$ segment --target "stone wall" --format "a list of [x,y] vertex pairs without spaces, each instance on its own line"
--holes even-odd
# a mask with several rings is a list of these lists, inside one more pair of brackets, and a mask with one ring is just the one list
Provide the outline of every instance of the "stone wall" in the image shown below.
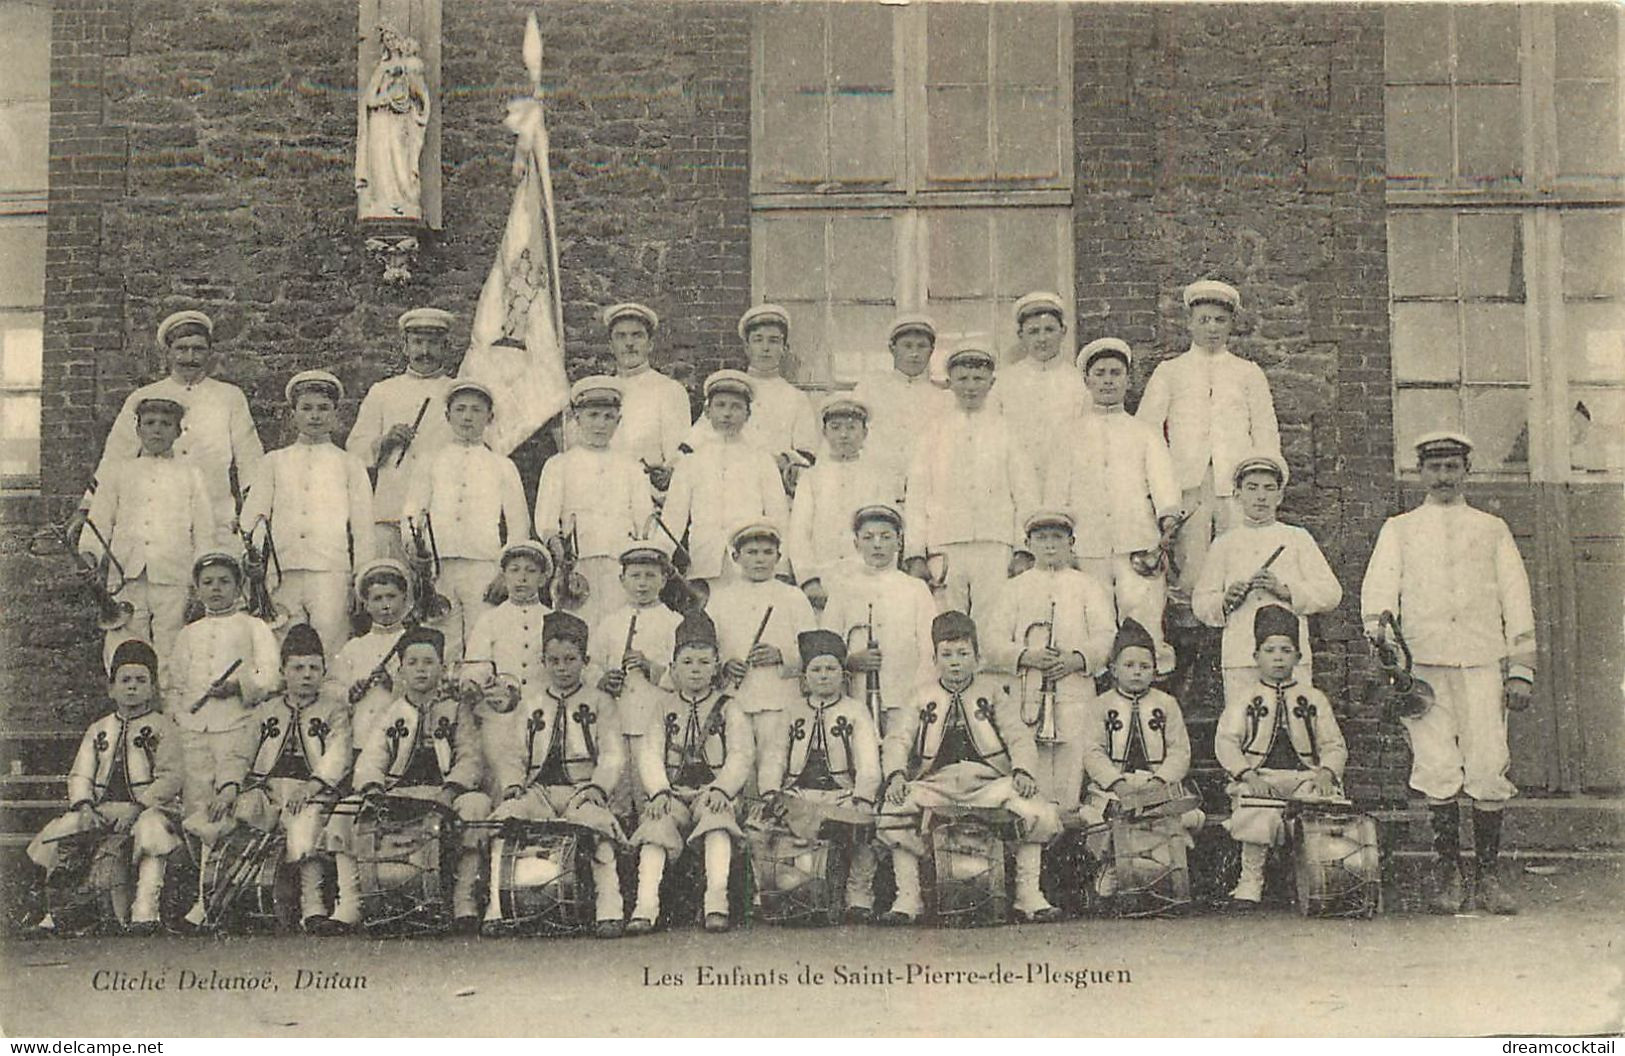
[[1349,785],[1362,799],[1403,800],[1408,756],[1401,735],[1353,700],[1365,676],[1364,645],[1359,641],[1358,587],[1377,529],[1395,508],[1387,313],[1381,11],[1348,7],[1087,5],[1076,12],[1074,114],[1077,150],[1076,263],[1080,340],[1109,333],[1128,339],[1142,356],[1135,369],[1137,393],[1158,361],[1188,348],[1180,289],[1195,278],[1217,277],[1238,286],[1244,298],[1235,350],[1261,365],[1270,379],[1292,475],[1281,517],[1311,529],[1344,584],[1345,601],[1336,612],[1312,620],[1318,683],[1332,694],[1352,746]]

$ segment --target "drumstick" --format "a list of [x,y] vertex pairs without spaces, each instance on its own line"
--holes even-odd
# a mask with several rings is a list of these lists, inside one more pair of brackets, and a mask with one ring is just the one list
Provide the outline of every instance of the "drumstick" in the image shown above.
[[211,683],[209,689],[195,702],[191,705],[190,712],[195,713],[201,709],[208,701],[212,692],[226,682],[243,663],[242,658],[238,658],[217,678]]

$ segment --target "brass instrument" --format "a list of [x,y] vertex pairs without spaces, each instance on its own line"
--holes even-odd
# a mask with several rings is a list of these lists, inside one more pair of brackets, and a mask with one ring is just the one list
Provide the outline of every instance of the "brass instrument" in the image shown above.
[[696,582],[688,579],[679,571],[676,561],[680,556],[686,568],[692,568],[692,556],[664,522],[658,511],[651,515],[650,522],[645,524],[643,537],[647,539],[649,523],[659,527],[662,532],[673,544],[672,574],[669,578],[666,590],[662,590],[662,599],[675,611],[681,613],[704,610],[709,598],[709,586],[703,581]]
[[554,570],[549,589],[553,607],[573,612],[578,611],[586,602],[590,594],[590,584],[578,570],[579,542],[575,521],[573,516],[568,534],[562,530],[549,544],[549,549],[553,556]]
[[407,519],[412,551],[408,555],[413,571],[413,613],[420,624],[443,620],[451,610],[451,602],[434,587],[441,570],[440,557],[435,543],[431,515],[425,510],[419,519]]
[[941,592],[945,588],[948,571],[948,555],[927,551],[924,556],[926,571],[926,583],[933,594]]
[[[878,669],[865,672],[865,705],[874,723],[877,732],[882,732],[883,706],[881,688],[881,673]],[[879,644],[875,634],[873,607],[872,603],[867,609],[867,622],[853,625],[847,632],[847,650],[851,653],[853,634],[862,631],[865,636],[865,649],[870,652],[878,651]]]
[[1148,578],[1156,576],[1166,568],[1171,579],[1178,574],[1178,564],[1174,554],[1175,542],[1181,529],[1195,512],[1182,512],[1163,531],[1156,546],[1151,548],[1132,551],[1129,555],[1130,565],[1135,573]]
[[[484,702],[497,714],[510,714],[519,705],[522,695],[521,687],[517,679],[499,672],[494,661],[483,659],[465,659],[458,664],[456,690],[451,694],[466,706],[473,708]],[[483,679],[476,679],[470,676],[468,668],[482,666],[490,668],[488,676]]]
[[[1436,693],[1432,686],[1412,673],[1412,654],[1402,633],[1399,619],[1393,612],[1385,610],[1380,616],[1378,630],[1369,640],[1383,673],[1382,677],[1372,683],[1367,690],[1367,702],[1380,706],[1384,713],[1400,718],[1416,718],[1423,714],[1435,703]],[[1390,633],[1393,642],[1387,641]]]
[[[1042,744],[1054,744],[1058,739],[1056,714],[1057,694],[1057,681],[1047,675],[1041,676],[1036,702],[1036,713],[1029,718],[1029,703],[1033,696],[1030,690],[1030,667],[1023,675],[1022,720],[1034,729],[1035,742]],[[1030,623],[1023,634],[1024,648],[1032,648],[1031,644],[1033,633],[1041,628],[1044,632],[1043,649],[1054,650],[1055,603],[1051,600],[1047,620]]]
[[86,518],[82,524],[92,532],[103,554],[99,559],[78,549],[67,524],[51,524],[35,533],[31,538],[28,547],[30,554],[39,558],[64,554],[72,557],[83,587],[90,593],[96,608],[96,624],[101,631],[110,632],[125,627],[133,616],[134,610],[132,603],[117,598],[127,584],[125,570],[113,553],[109,542],[92,520]]
[[198,712],[218,689],[225,684],[243,663],[243,658],[238,658],[232,662],[224,672],[211,682],[207,690],[194,702],[190,705],[189,712],[194,713]]
[[[247,613],[268,623],[275,630],[292,623],[292,613],[286,608],[275,603],[268,586],[269,572],[273,566],[280,581],[283,573],[277,553],[270,519],[262,517],[242,535],[244,550],[244,586]],[[254,543],[254,534],[260,525],[264,526],[264,545]]]

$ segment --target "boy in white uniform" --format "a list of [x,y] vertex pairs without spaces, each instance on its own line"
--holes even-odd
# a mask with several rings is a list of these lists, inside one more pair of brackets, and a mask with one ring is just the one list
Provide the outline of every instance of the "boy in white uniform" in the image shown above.
[[371,561],[376,541],[371,486],[361,460],[332,443],[338,401],[344,397],[340,380],[326,371],[314,370],[297,373],[284,388],[298,434],[295,442],[266,456],[248,490],[241,515],[245,535],[252,537],[263,521],[274,540],[280,579],[273,588],[273,601],[292,614],[293,623],[309,623],[321,637],[326,655],[336,654],[350,637],[350,591],[353,569]]
[[1012,555],[1021,535],[1022,518],[1039,504],[1039,483],[1030,462],[1006,420],[986,405],[996,369],[991,351],[969,342],[947,356],[949,383],[957,406],[924,428],[905,486],[910,531],[907,547],[906,571],[926,579],[929,555],[941,554],[948,564],[939,602],[944,608],[973,614],[975,604],[989,605],[1011,572]]
[[782,480],[773,458],[766,451],[743,438],[742,429],[753,415],[754,381],[740,371],[720,370],[709,376],[705,381],[706,417],[714,428],[716,439],[678,462],[662,514],[663,522],[677,539],[688,531],[691,566],[687,571],[688,578],[713,581],[735,573],[727,559],[729,539],[738,526],[759,521],[784,524],[788,511]]
[[1174,670],[1176,658],[1163,633],[1163,617],[1167,594],[1166,572],[1158,560],[1161,536],[1178,522],[1181,494],[1161,432],[1124,411],[1132,354],[1127,343],[1115,338],[1102,338],[1085,345],[1076,358],[1093,405],[1090,413],[1080,416],[1075,433],[1051,461],[1043,489],[1046,504],[1069,512],[1077,523],[1079,567],[1112,591],[1118,623],[1132,618],[1151,633],[1162,676]]
[[[1265,453],[1244,458],[1235,468],[1236,497],[1244,520],[1213,542],[1192,599],[1196,616],[1210,626],[1223,627],[1221,660],[1227,704],[1255,680],[1256,663],[1247,651],[1254,614],[1266,605],[1280,605],[1301,617],[1333,610],[1342,599],[1342,588],[1311,534],[1302,527],[1280,523],[1275,518],[1288,477],[1287,466],[1275,454]],[[1299,665],[1293,676],[1308,685],[1312,674],[1307,628],[1300,623]]]
[[1174,596],[1187,604],[1212,538],[1235,525],[1238,515],[1232,498],[1234,465],[1252,452],[1280,453],[1278,425],[1267,377],[1257,365],[1234,355],[1227,345],[1240,303],[1239,292],[1225,283],[1205,279],[1186,286],[1183,296],[1192,343],[1190,350],[1158,364],[1146,387],[1136,415],[1166,436],[1183,496],[1182,507],[1192,515],[1176,537],[1181,577],[1173,586]]
[[621,422],[610,442],[610,449],[631,456],[648,476],[652,491],[661,494],[669,487],[672,471],[693,423],[688,391],[681,383],[651,368],[649,359],[660,320],[653,310],[636,302],[611,305],[602,314],[622,391]]
[[533,540],[525,539],[509,543],[502,551],[500,570],[507,596],[503,602],[482,614],[469,632],[459,677],[477,690],[490,684],[495,678],[505,676],[516,681],[522,696],[537,692],[545,683],[542,658],[542,634],[550,609],[540,601],[540,591],[553,567],[545,547]]
[[[787,310],[771,303],[754,306],[741,315],[737,328],[747,359],[747,375],[753,388],[752,415],[741,431],[742,438],[772,456],[783,478],[785,492],[793,492],[797,473],[809,462],[807,455],[817,456],[819,437],[809,396],[783,377],[783,361],[790,348],[790,322]],[[714,421],[699,421],[692,428],[689,442],[696,451],[718,439]]]
[[484,446],[483,437],[495,404],[489,388],[475,381],[458,380],[448,387],[445,412],[454,439],[434,455],[424,473],[411,479],[402,510],[403,545],[413,554],[413,530],[432,538],[441,565],[434,585],[452,604],[440,627],[446,633],[445,655],[449,664],[461,659],[466,632],[489,606],[484,596],[498,571],[498,561],[504,542],[527,538],[531,519],[515,463]]
[[934,320],[927,315],[910,313],[897,316],[888,335],[893,369],[884,373],[867,375],[856,384],[852,397],[870,409],[868,456],[876,459],[900,479],[905,476],[911,464],[922,426],[953,406],[952,395],[931,380],[929,369],[937,334]]
[[403,336],[406,364],[403,373],[377,381],[364,394],[344,447],[376,472],[373,504],[375,553],[404,560],[399,523],[409,481],[427,472],[434,454],[452,438],[449,424],[441,412],[452,380],[447,376],[449,331],[454,316],[437,308],[413,308],[401,314],[397,324]]
[[1474,896],[1479,907],[1496,914],[1516,913],[1517,906],[1497,878],[1502,809],[1517,790],[1508,778],[1507,711],[1525,711],[1532,699],[1537,642],[1528,579],[1513,537],[1504,520],[1467,505],[1463,494],[1472,442],[1460,433],[1440,432],[1421,436],[1415,443],[1426,498],[1419,508],[1390,518],[1381,530],[1362,584],[1361,608],[1367,636],[1376,639],[1384,611],[1398,616],[1414,659],[1414,674],[1434,687],[1437,702],[1420,716],[1402,719],[1414,756],[1409,786],[1429,798],[1438,864],[1435,912],[1455,913],[1462,905],[1459,822],[1455,798],[1463,792],[1472,803],[1477,870]]
[[[575,570],[587,582],[587,597],[573,610],[591,626],[619,601],[619,552],[623,543],[647,525],[653,510],[648,479],[636,460],[611,448],[612,438],[622,423],[622,392],[620,380],[602,375],[579,379],[571,388],[568,416],[577,444],[549,459],[543,466],[538,487],[535,514],[535,535],[549,545],[556,561],[561,560],[567,542],[575,547]],[[555,607],[567,607],[560,598],[554,598]]]
[[1073,435],[1090,404],[1090,395],[1063,349],[1068,330],[1065,309],[1059,295],[1049,292],[1032,292],[1019,299],[1014,306],[1016,333],[1023,356],[1000,371],[998,390],[994,397],[1040,479],[1046,475],[1051,461],[1063,454],[1070,445],[1063,439]]
[[376,713],[393,698],[400,660],[395,647],[406,629],[404,622],[410,607],[411,589],[410,573],[404,564],[394,558],[380,557],[362,566],[356,577],[356,593],[368,615],[370,625],[365,633],[348,641],[330,666],[330,676],[345,689],[351,708],[352,748],[356,752],[371,730]]

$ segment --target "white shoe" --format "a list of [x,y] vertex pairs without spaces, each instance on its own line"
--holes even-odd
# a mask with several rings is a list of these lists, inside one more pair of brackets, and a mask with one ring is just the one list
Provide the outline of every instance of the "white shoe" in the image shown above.
[[1243,879],[1230,893],[1230,899],[1234,901],[1257,903],[1261,902],[1263,886],[1262,880],[1255,880]]
[[199,898],[188,911],[184,918],[185,922],[195,927],[201,927],[206,921],[206,910],[203,902]]
[[1116,894],[1117,888],[1117,878],[1114,866],[1106,866],[1100,870],[1095,879],[1095,893],[1102,898],[1109,898]]

